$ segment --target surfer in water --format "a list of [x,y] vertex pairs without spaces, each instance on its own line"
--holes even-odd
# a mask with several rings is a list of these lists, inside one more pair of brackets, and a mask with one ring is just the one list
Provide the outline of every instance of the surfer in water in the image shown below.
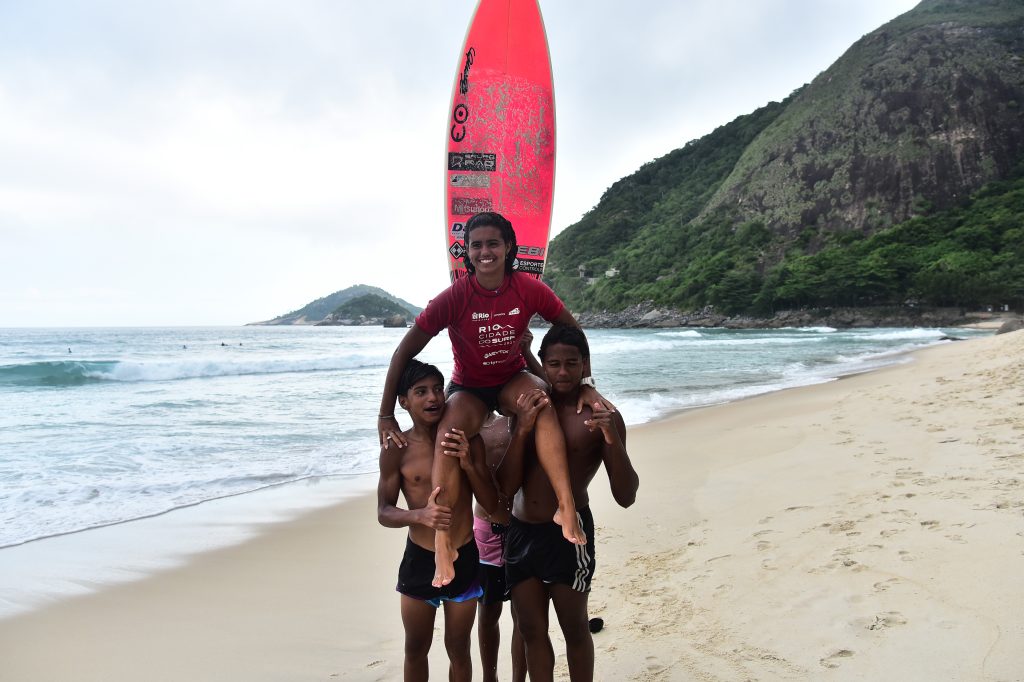
[[[398,382],[403,368],[441,331],[447,327],[453,348],[454,370],[448,389],[447,407],[439,426],[432,473],[433,486],[442,488],[437,503],[455,507],[465,492],[460,481],[458,461],[444,455],[441,435],[458,428],[470,439],[478,434],[488,412],[497,410],[512,415],[518,398],[535,388],[544,388],[544,381],[526,371],[526,364],[519,342],[535,312],[549,321],[576,327],[580,326],[558,297],[541,282],[512,269],[518,243],[511,222],[496,212],[483,212],[468,219],[463,233],[467,251],[463,258],[468,275],[459,279],[427,304],[393,354],[385,382],[378,420],[378,433],[382,447],[404,447],[408,444],[393,415]],[[564,437],[554,410],[548,405],[536,416],[535,445],[541,466],[550,481],[558,503],[552,519],[561,527],[563,538],[576,545],[586,545],[587,539],[579,525],[569,480]],[[435,543],[436,572],[434,586],[445,586],[455,579],[456,548],[450,538],[471,532],[473,516],[466,504],[467,514],[452,517],[449,531],[437,531]],[[591,386],[581,387],[580,407],[603,400]]]

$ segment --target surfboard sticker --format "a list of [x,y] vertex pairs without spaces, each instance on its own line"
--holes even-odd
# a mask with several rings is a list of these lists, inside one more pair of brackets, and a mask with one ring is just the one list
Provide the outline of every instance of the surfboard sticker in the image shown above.
[[480,0],[460,53],[446,129],[445,232],[447,257],[452,281],[467,274],[461,259],[464,249],[462,226],[475,212],[494,210],[512,221],[520,248],[515,260],[518,269],[540,279],[542,274],[550,229],[555,163],[555,114],[549,51],[537,0]]

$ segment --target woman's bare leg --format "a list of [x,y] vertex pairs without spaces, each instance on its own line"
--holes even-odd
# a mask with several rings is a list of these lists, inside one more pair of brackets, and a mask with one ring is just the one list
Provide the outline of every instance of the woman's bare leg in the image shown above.
[[[454,508],[461,496],[472,494],[468,488],[464,490],[458,460],[445,454],[441,442],[445,440],[445,433],[450,433],[452,427],[461,429],[469,440],[478,434],[488,409],[479,398],[465,391],[461,391],[451,395],[447,401],[444,415],[438,427],[432,469],[432,488],[442,488],[437,498],[437,503]],[[458,555],[449,532],[437,530],[435,534],[435,575],[432,584],[436,587],[447,585],[454,579],[454,563]],[[472,509],[470,499],[467,508]]]
[[[573,544],[586,545],[586,537],[579,525],[569,475],[564,435],[553,407],[550,403],[543,407],[537,417],[535,428],[535,440],[538,459],[553,488],[558,504],[558,509],[553,517],[554,522],[561,525],[564,538]],[[503,387],[500,397],[503,413],[512,414],[517,400],[520,395],[538,387],[544,388],[543,381],[532,375],[524,372],[519,374]]]

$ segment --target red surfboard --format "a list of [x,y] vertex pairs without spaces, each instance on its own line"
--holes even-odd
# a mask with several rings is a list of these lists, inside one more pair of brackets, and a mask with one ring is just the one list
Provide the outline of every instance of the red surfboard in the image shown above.
[[544,266],[551,219],[555,162],[555,115],[550,59],[542,18],[536,0],[480,0],[461,51],[446,130],[447,142],[445,190],[447,255],[452,281],[467,274],[462,261],[464,225],[471,215],[483,211],[498,211],[512,222],[519,246],[515,268],[540,279]]

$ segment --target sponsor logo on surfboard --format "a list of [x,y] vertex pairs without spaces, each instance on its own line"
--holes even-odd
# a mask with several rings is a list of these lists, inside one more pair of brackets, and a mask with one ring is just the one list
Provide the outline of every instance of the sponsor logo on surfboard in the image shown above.
[[468,152],[448,152],[448,170],[455,171],[475,171],[494,172],[496,169],[496,153]]
[[456,241],[450,246],[448,250],[452,257],[458,260],[464,256],[466,252],[463,246],[460,242]]
[[460,142],[466,137],[466,122],[469,118],[469,109],[465,104],[460,103],[454,107],[452,117],[454,122],[450,132],[451,139],[455,142]]
[[476,54],[475,49],[476,48],[470,47],[466,53],[464,65],[461,77],[459,83],[459,90],[462,95],[468,94],[469,88],[469,74]]
[[539,275],[543,273],[544,260],[537,260],[521,258],[516,258],[513,263],[513,268],[520,272]]
[[491,187],[490,176],[485,174],[454,174],[449,177],[449,182],[451,186],[464,187],[487,188]]
[[546,248],[542,247],[533,246],[519,245],[517,251],[517,255],[522,256],[534,256],[543,258]]
[[450,236],[454,237],[461,240],[464,234],[465,226],[465,222],[455,222],[451,224],[450,231]]
[[492,202],[490,198],[486,197],[453,197],[451,201],[451,214],[456,215],[469,215],[492,210]]

